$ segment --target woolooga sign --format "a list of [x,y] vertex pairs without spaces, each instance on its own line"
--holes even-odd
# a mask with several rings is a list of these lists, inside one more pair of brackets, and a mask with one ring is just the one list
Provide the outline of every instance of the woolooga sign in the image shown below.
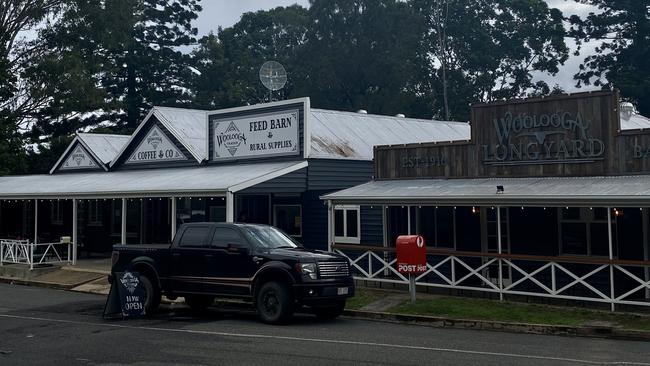
[[492,120],[497,139],[495,143],[488,143],[481,145],[481,159],[484,164],[513,165],[563,163],[588,163],[603,158],[605,150],[605,145],[602,139],[593,137],[590,131],[591,122],[583,117],[581,112],[572,113],[567,111],[563,112],[545,113],[540,115],[523,113],[514,116],[509,110],[503,117],[499,117]]
[[394,146],[379,146],[375,148],[376,179],[455,177],[528,176],[584,176],[650,173],[650,148],[650,131],[636,130],[620,131],[619,97],[617,91],[597,91],[591,92],[531,99],[506,101],[472,106],[471,123],[472,127],[471,140],[446,143],[431,143]]

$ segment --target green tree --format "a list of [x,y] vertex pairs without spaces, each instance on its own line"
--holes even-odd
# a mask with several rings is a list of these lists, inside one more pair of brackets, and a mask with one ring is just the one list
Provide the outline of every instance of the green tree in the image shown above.
[[[179,48],[194,44],[197,31],[191,24],[201,9],[197,0],[169,1],[165,0],[75,0],[68,4],[59,21],[42,31],[40,35],[47,43],[50,51],[32,71],[33,76],[48,86],[46,93],[52,96],[48,108],[43,109],[39,123],[40,133],[72,132],[77,128],[107,121],[116,125],[116,130],[132,131],[149,108],[155,104],[182,105],[189,102],[187,87],[189,57]],[[52,123],[63,123],[61,131],[53,130]]]
[[193,82],[195,106],[207,108],[229,107],[262,102],[269,99],[268,92],[259,81],[258,74],[260,67],[265,61],[274,60],[284,65],[289,75],[287,85],[280,91],[274,93],[274,98],[283,99],[292,95],[299,62],[299,53],[304,41],[309,21],[307,10],[297,4],[289,7],[279,7],[266,11],[250,12],[243,14],[239,22],[229,28],[219,29],[217,35],[211,34],[201,39],[198,47],[192,54],[194,68],[199,71]]
[[623,97],[635,102],[640,113],[644,115],[650,115],[650,49],[650,0],[576,0],[577,2],[597,7],[598,11],[591,13],[583,19],[576,15],[570,16],[571,28],[570,33],[580,45],[584,42],[595,41],[603,42],[596,49],[596,53],[585,58],[578,73],[574,76],[578,87],[591,84],[605,88],[615,87],[619,89]]
[[[438,115],[446,115],[458,119],[469,119],[469,104],[508,98],[523,97],[532,92],[549,89],[545,82],[534,82],[531,71],[539,71],[554,74],[558,72],[558,68],[569,56],[564,40],[563,16],[559,10],[549,8],[544,0],[412,0],[411,4],[417,13],[423,17],[426,27],[419,50],[419,59],[425,74],[421,77],[428,81],[436,103],[435,110]],[[444,99],[448,100],[446,109]]]
[[47,15],[55,13],[62,2],[61,0],[5,0],[0,3],[0,175],[19,173],[25,171],[25,152],[22,133],[27,126],[32,120],[34,113],[45,101],[30,93],[30,85],[24,77],[24,73],[32,61],[32,56],[42,50],[42,43],[37,41],[27,42],[24,37],[20,36],[21,32],[28,30],[39,24]]
[[305,43],[300,52],[300,71],[295,79],[296,87],[293,93],[311,96],[314,104],[320,107],[345,110],[368,109],[371,113],[386,114],[404,113],[410,116],[431,116],[430,98],[424,95],[422,81],[418,79],[416,55],[424,25],[408,3],[395,0],[312,0],[309,10],[310,24]]

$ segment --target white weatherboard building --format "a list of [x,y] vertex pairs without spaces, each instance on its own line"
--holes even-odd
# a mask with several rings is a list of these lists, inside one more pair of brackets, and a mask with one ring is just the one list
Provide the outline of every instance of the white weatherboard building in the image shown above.
[[[115,243],[169,243],[180,223],[201,221],[239,221],[272,224],[281,228],[310,248],[327,248],[327,208],[318,196],[372,180],[373,146],[412,142],[468,140],[471,136],[468,123],[434,121],[316,109],[312,109],[308,97],[265,104],[212,111],[154,107],[131,136],[79,133],[47,175],[10,176],[0,177],[0,230],[2,261],[32,263],[74,260],[79,256],[108,254]],[[343,206],[339,210],[346,215],[344,240],[349,243],[370,243],[381,241],[381,212],[379,208]]]

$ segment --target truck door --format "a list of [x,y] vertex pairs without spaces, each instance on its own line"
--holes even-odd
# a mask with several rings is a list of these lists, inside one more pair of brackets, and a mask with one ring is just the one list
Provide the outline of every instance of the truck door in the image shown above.
[[211,229],[210,225],[191,225],[186,227],[176,245],[173,246],[171,252],[171,271],[170,280],[173,291],[177,293],[203,293],[208,290],[203,281],[203,274],[208,254],[210,254],[208,247],[208,240]]
[[210,292],[220,294],[231,294],[248,295],[250,292],[250,285],[252,278],[259,266],[252,258],[250,254],[250,246],[246,240],[237,229],[230,227],[224,227],[218,226],[215,230],[210,245],[210,254],[207,264],[205,274],[205,280],[210,288]]

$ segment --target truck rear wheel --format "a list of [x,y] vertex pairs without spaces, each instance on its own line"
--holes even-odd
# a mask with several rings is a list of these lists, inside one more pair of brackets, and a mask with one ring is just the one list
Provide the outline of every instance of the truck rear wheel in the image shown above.
[[185,298],[185,302],[192,310],[196,311],[200,311],[204,310],[208,307],[213,304],[215,298],[213,296],[203,295],[190,295],[183,297]]
[[262,321],[272,324],[283,324],[289,321],[293,314],[293,299],[290,293],[289,287],[286,284],[278,282],[267,282],[262,285],[257,293],[256,300],[256,306]]
[[159,306],[161,299],[161,294],[160,290],[155,282],[151,280],[148,276],[144,275],[140,275],[139,280],[145,292],[145,301],[144,305],[146,314],[152,314],[156,312]]
[[326,320],[334,319],[341,315],[345,308],[345,301],[341,301],[329,306],[321,307],[317,307],[313,308],[313,313],[320,319],[328,319]]

